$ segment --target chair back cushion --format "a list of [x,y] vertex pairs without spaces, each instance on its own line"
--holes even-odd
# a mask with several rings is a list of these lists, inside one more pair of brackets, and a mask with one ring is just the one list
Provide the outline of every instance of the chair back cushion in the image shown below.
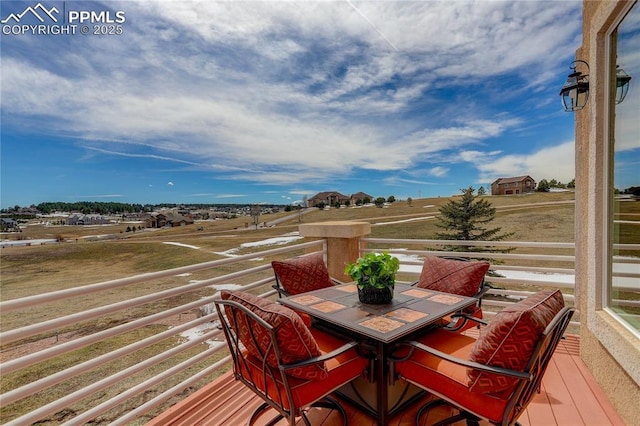
[[470,297],[474,296],[478,291],[486,273],[491,265],[487,262],[458,260],[442,258],[434,256],[427,256],[424,261],[420,277],[417,286],[422,288],[462,295]]
[[[238,315],[233,315],[229,306],[225,306],[226,315],[249,354],[261,360],[265,359],[268,365],[277,369],[279,365],[272,344],[277,344],[280,351],[283,365],[303,361],[316,356],[320,356],[321,352],[313,336],[297,313],[290,309],[274,302],[248,293],[236,291],[232,292],[224,290],[220,293],[222,299],[238,302],[246,307],[274,328],[276,336],[276,342],[272,342],[270,331],[261,326],[255,321],[251,321],[247,315],[237,310]],[[319,362],[311,365],[289,370],[287,374],[299,378],[313,380],[321,380],[327,378],[327,372],[324,362]]]
[[[469,359],[478,363],[520,371],[524,371],[530,360],[534,349],[546,327],[564,306],[564,300],[560,290],[548,289],[539,292],[497,313],[488,325],[483,328],[470,353]],[[481,372],[469,368],[467,373],[469,389],[474,391],[494,394],[511,390],[517,383],[517,379],[489,373]]]
[[308,255],[280,261],[273,261],[272,266],[277,277],[281,285],[289,295],[294,295],[322,288],[333,286],[326,266],[324,262],[322,253],[315,253]]

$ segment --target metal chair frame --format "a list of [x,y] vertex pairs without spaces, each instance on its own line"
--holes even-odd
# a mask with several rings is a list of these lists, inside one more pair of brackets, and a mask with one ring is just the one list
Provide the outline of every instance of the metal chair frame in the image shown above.
[[[568,325],[575,311],[573,307],[563,307],[556,315],[544,330],[533,351],[527,366],[524,371],[519,371],[482,364],[463,359],[457,358],[416,341],[405,342],[410,348],[409,354],[401,360],[407,360],[415,350],[421,350],[447,361],[469,368],[510,377],[517,379],[518,383],[510,396],[509,401],[502,415],[502,419],[499,425],[519,424],[515,421],[529,404],[534,394],[540,390],[540,385],[548,364]],[[477,425],[482,416],[467,409],[456,401],[454,397],[443,395],[429,389],[427,384],[411,382],[441,398],[427,404],[420,409],[415,417],[418,425],[422,414],[437,405],[448,404],[459,410],[459,414],[453,416],[436,424],[443,425],[454,423],[461,420],[466,420],[468,425]]]
[[[296,406],[291,390],[290,380],[287,374],[289,370],[326,361],[339,355],[357,346],[358,342],[352,341],[348,342],[332,351],[321,356],[313,357],[301,362],[286,364],[282,363],[281,350],[277,343],[277,334],[278,330],[243,305],[234,301],[226,300],[216,300],[215,305],[227,342],[233,361],[234,377],[242,382],[263,399],[264,403],[253,412],[247,423],[251,426],[269,407],[274,409],[280,414],[268,423],[273,425],[282,418],[286,418],[291,426],[295,425],[297,416],[301,416],[307,426],[311,425],[305,413],[305,409],[312,407],[334,408],[340,412],[344,420],[344,425],[347,426],[347,416],[342,406],[334,399],[328,396],[336,389],[328,389],[324,396],[301,406]],[[241,371],[251,371],[247,357],[247,353],[236,330],[232,326],[224,311],[223,306],[229,307],[233,315],[233,323],[238,325],[238,318],[244,314],[252,325],[251,330],[257,327],[267,330],[271,338],[271,342],[266,351],[262,353],[259,360],[262,366],[262,382],[266,384],[264,390],[250,377],[245,377]],[[280,401],[287,399],[289,408],[287,409],[271,397],[268,387],[269,383],[269,378],[273,384],[278,383],[278,378],[282,383],[282,388],[276,386],[275,391]],[[274,369],[267,363],[266,358],[271,351],[276,355],[278,368]],[[252,332],[250,337],[256,342],[254,346],[258,349],[256,334]]]

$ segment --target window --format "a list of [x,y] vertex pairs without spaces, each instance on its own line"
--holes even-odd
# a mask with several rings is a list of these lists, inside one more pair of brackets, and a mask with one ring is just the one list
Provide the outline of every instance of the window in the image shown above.
[[[610,78],[609,103],[611,110],[610,118],[613,128],[610,132],[610,146],[609,175],[612,182],[609,186],[609,224],[608,277],[604,300],[606,307],[612,314],[637,333],[640,333],[640,264],[636,263],[640,257],[640,250],[623,246],[640,244],[640,175],[637,170],[640,163],[640,126],[638,118],[640,107],[640,57],[637,50],[640,45],[640,8],[636,2],[613,31],[609,40],[611,56],[609,74]],[[632,77],[627,95],[622,103],[616,104],[616,73],[617,65]]]

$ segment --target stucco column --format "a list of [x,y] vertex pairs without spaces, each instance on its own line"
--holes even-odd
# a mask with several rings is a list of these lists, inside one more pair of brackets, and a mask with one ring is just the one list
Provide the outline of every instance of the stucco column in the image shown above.
[[327,242],[327,266],[330,276],[342,281],[351,281],[350,277],[343,272],[347,264],[354,261],[359,257],[360,238],[370,234],[371,230],[371,225],[367,222],[341,221],[331,221],[329,222],[324,222],[305,224],[299,226],[300,235],[310,240],[325,239]]

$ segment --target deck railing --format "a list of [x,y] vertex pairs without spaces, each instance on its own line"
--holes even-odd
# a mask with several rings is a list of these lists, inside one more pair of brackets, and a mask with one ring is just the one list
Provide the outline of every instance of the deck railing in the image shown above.
[[[308,251],[326,251],[326,244],[321,240],[208,262],[1,302],[3,325],[10,323],[24,324],[0,333],[3,350],[2,375],[2,393],[0,397],[1,423],[15,425],[31,424],[42,419],[64,419],[60,423],[67,425],[81,425],[131,401],[136,396],[145,395],[144,401],[136,407],[127,407],[126,414],[115,419],[112,411],[107,417],[113,424],[129,424],[176,394],[218,374],[227,361],[222,333],[216,326],[217,316],[211,306],[218,290],[226,287],[248,291],[255,290],[267,298],[276,292],[270,287],[274,280],[271,264],[263,258],[290,257]],[[107,302],[94,308],[50,318],[47,312],[65,311],[60,305],[71,305],[83,297]],[[205,274],[203,279],[183,284],[166,284],[186,274]],[[113,342],[118,347],[93,356],[85,356],[94,347],[106,343]],[[119,338],[130,335],[142,329],[149,329],[142,339],[126,338],[124,344]],[[139,288],[140,296],[118,300],[118,294],[127,295],[130,288]],[[198,313],[195,318],[175,323],[171,318],[184,317],[194,311]],[[175,379],[195,366],[202,368],[185,378]],[[185,333],[198,328],[205,328],[194,337],[184,338]],[[59,371],[51,371],[51,364],[64,365]],[[148,374],[161,366],[169,366],[161,372]],[[26,318],[43,317],[44,321],[32,322]],[[158,346],[164,346],[162,350],[148,350]],[[26,353],[20,356],[12,357],[12,353]],[[153,289],[169,287],[158,292]],[[90,335],[87,330],[97,330]]]
[[[424,255],[460,257],[487,260],[492,264],[486,280],[489,284],[488,296],[483,302],[483,306],[492,306],[501,308],[531,294],[540,288],[551,287],[562,289],[565,301],[574,301],[575,269],[574,243],[556,242],[486,241],[460,241],[376,238],[362,238],[360,252],[374,252],[382,249],[401,258],[401,270],[410,273],[419,273],[422,267]],[[638,285],[630,284],[640,277],[636,268],[631,272],[622,271],[614,267],[612,276],[617,279],[616,288],[623,291],[638,291]],[[614,256],[614,264],[621,265],[625,264],[640,265],[640,258],[629,256]],[[640,244],[615,244],[613,248],[620,253],[640,250]],[[615,299],[615,303],[621,306],[640,307],[640,301]],[[472,246],[474,251],[458,251],[451,248]],[[493,248],[509,252],[491,252]],[[621,279],[628,279],[629,285],[624,284]],[[411,249],[405,248],[416,246],[421,248]],[[574,323],[579,323],[577,314]],[[505,297],[512,300],[499,300]]]
[[[218,292],[225,288],[251,291],[264,297],[274,296],[274,279],[270,260],[312,252],[327,252],[327,242],[318,240],[208,262],[0,302],[4,328],[0,334],[2,345],[2,393],[0,397],[0,423],[15,425],[31,424],[42,420],[65,425],[82,425],[95,419],[112,424],[140,424],[164,410],[169,405],[228,369],[229,363],[223,336],[217,326],[215,310],[210,307]],[[387,250],[401,259],[400,279],[411,281],[418,278],[424,255],[451,255],[492,260],[492,270],[538,274],[543,279],[502,276],[488,277],[493,287],[482,305],[498,309],[543,287],[561,287],[568,303],[573,303],[574,247],[573,243],[473,242],[474,246],[515,248],[508,253],[441,251],[444,246],[458,246],[470,243],[455,241],[364,238],[360,252]],[[75,312],[74,306],[86,306],[87,299],[97,306]],[[540,249],[558,252],[540,254]],[[183,284],[187,274],[193,279]]]
[[[386,251],[402,258],[403,271],[419,273],[422,267],[424,255],[447,256],[489,261],[492,266],[486,278],[488,289],[483,305],[486,314],[491,316],[492,312],[488,307],[498,309],[530,295],[540,288],[549,287],[561,288],[566,301],[574,303],[575,270],[574,244],[558,242],[480,241],[458,241],[370,238],[362,238],[365,248],[361,248],[361,252],[370,252],[380,250],[372,247],[384,247]],[[540,254],[543,249],[556,250],[557,254]],[[472,246],[474,251],[460,251],[455,249]],[[515,252],[517,248],[526,251],[532,249],[536,253]],[[494,249],[509,251],[507,252],[490,252]],[[554,267],[535,265],[556,265]],[[407,247],[420,247],[408,250]],[[578,323],[576,314],[574,324]],[[402,247],[393,249],[388,247]]]

